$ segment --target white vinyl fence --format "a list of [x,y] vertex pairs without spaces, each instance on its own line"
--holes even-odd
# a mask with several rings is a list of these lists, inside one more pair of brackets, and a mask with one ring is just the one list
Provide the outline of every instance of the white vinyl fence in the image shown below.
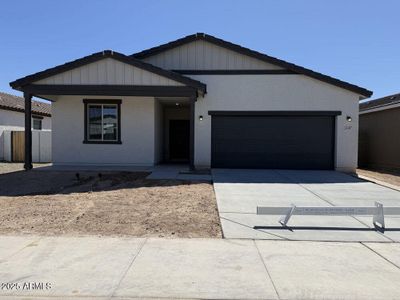
[[[38,163],[51,162],[51,130],[32,130],[32,161]],[[6,130],[3,133],[3,153],[5,161],[13,161],[12,152],[13,151],[12,146],[12,131]]]

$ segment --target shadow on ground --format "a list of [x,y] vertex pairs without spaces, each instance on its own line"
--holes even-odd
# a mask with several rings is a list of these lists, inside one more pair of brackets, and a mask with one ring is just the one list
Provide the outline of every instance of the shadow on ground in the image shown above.
[[86,172],[64,171],[40,171],[33,170],[29,171],[18,171],[0,174],[0,196],[24,196],[47,195],[110,191],[124,189],[132,189],[144,187],[165,186],[178,186],[182,185],[195,184],[195,181],[169,180],[157,180],[145,179],[151,172]]
[[261,170],[263,169],[258,170],[252,169],[253,170],[243,169],[213,169],[213,183],[251,183],[255,184],[258,183],[269,184],[267,183],[284,184],[286,183],[291,184],[295,183],[298,184],[314,184],[337,183],[356,183],[365,182],[365,180],[356,177],[356,175],[352,176],[354,174],[348,174],[330,170]]

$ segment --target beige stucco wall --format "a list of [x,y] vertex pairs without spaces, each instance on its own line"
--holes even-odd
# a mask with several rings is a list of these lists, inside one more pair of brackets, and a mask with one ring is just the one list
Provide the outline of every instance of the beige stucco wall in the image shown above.
[[[204,98],[199,98],[195,107],[195,165],[199,167],[210,167],[211,153],[211,118],[208,114],[208,110],[287,110],[291,111],[300,110],[311,110],[342,111],[342,115],[338,116],[336,122],[336,157],[335,165],[337,170],[348,171],[353,171],[357,166],[358,105],[359,96],[346,90],[318,81],[302,75],[199,75],[191,77],[207,84],[207,93]],[[346,115],[352,116],[352,122],[346,122]],[[199,121],[200,114],[204,117],[203,121]]]
[[[154,98],[148,97],[109,97],[67,96],[63,96],[53,103],[52,109],[53,117],[53,137],[52,141],[53,155],[53,163],[57,165],[91,164],[104,165],[123,165],[146,166],[153,165],[156,157],[155,150],[155,102]],[[83,144],[84,136],[84,104],[82,99],[88,99],[92,98],[97,99],[121,99],[121,136],[122,144]]]

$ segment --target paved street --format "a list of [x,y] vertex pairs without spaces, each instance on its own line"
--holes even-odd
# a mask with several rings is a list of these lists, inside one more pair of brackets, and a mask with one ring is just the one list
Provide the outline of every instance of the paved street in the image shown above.
[[[166,239],[77,237],[0,236],[0,281],[3,285],[0,296],[19,299],[23,296],[48,299],[52,297],[91,298],[97,297],[101,299],[120,298],[184,298],[243,299],[400,299],[400,293],[400,243],[353,243],[325,242],[211,239]],[[3,283],[19,283],[20,288],[26,283],[41,283],[50,285],[49,289],[6,289]]]

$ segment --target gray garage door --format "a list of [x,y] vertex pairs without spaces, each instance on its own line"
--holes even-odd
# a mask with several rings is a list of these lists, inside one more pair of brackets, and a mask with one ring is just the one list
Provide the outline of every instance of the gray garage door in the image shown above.
[[212,167],[219,168],[262,168],[285,169],[332,169],[334,165],[334,154],[335,116],[262,116],[212,115]]

